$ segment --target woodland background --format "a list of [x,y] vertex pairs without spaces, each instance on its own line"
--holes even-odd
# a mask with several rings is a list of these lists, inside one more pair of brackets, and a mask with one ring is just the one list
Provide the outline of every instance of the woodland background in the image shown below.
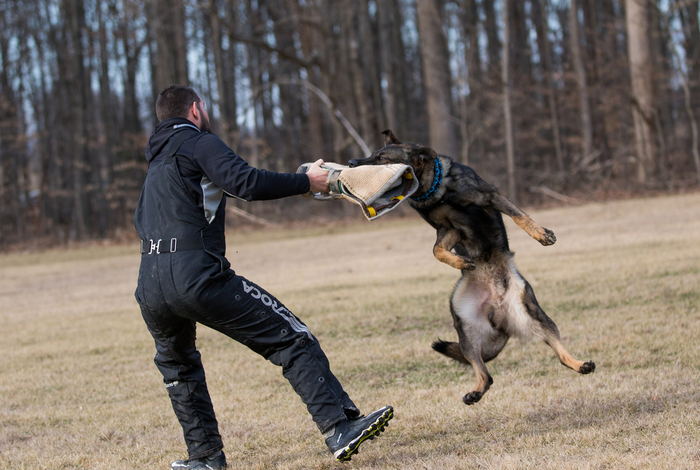
[[[214,131],[251,165],[277,171],[295,171],[299,164],[320,158],[341,163],[381,147],[381,131],[390,127],[401,140],[421,142],[472,166],[487,180],[520,204],[536,204],[552,198],[571,202],[577,197],[694,189],[700,181],[697,120],[700,113],[700,30],[696,0],[13,0],[0,0],[0,248],[22,243],[64,243],[117,236],[133,231],[132,217],[147,166],[142,152],[155,122],[153,103],[160,90],[172,83],[192,84],[206,100]],[[297,216],[300,204],[333,218],[339,206],[293,199],[244,207],[247,212],[278,221]]]

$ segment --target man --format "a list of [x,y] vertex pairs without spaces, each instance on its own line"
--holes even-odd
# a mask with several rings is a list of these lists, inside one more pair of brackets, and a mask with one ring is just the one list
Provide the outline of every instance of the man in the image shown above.
[[326,171],[320,168],[322,160],[317,161],[306,174],[273,173],[251,167],[212,133],[203,100],[189,87],[174,85],[162,90],[156,101],[157,124],[145,149],[149,167],[135,214],[135,226],[141,238],[141,261],[136,296],[144,319],[156,345],[155,363],[162,374],[175,413],[183,429],[189,458],[173,462],[171,468],[201,470],[226,468],[226,460],[199,353],[195,345],[195,324],[201,323],[234,339],[282,368],[283,374],[303,401],[337,460],[349,460],[364,440],[378,435],[393,416],[393,408],[386,406],[364,417],[348,396],[330,369],[328,360],[308,328],[278,300],[259,286],[235,273],[225,257],[224,223],[226,195],[250,201],[275,199],[312,192],[327,192]]

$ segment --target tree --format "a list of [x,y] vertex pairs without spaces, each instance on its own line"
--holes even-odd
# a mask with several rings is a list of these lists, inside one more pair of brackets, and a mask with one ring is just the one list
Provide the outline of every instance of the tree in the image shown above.
[[[642,187],[662,184],[669,189],[697,184],[700,171],[700,29],[697,0],[576,0],[572,2],[472,0],[173,0],[0,0],[0,241],[5,245],[44,236],[53,243],[131,232],[131,220],[147,165],[142,153],[155,120],[153,103],[161,89],[173,83],[191,83],[206,98],[214,131],[252,164],[279,171],[293,171],[299,163],[320,158],[341,163],[371,151],[383,129],[391,128],[404,140],[427,143],[476,167],[487,180],[507,187],[511,197],[526,203],[571,192],[584,193],[626,186],[633,168]],[[271,215],[293,217],[294,199],[260,206]],[[543,189],[535,194],[524,187]]]
[[593,150],[593,131],[586,71],[583,56],[581,49],[581,39],[578,15],[579,11],[578,0],[571,0],[570,15],[571,45],[572,56],[578,88],[580,107],[580,115],[582,134],[582,154],[581,159],[586,160],[591,154]]
[[654,130],[654,123],[655,113],[653,80],[654,72],[652,68],[651,51],[649,35],[649,0],[625,0],[628,40],[629,62],[632,91],[632,110],[634,121],[634,131],[638,161],[637,170],[637,176],[638,182],[643,184],[648,182],[653,173],[656,164],[657,152],[657,142]]
[[546,78],[548,107],[550,112],[553,141],[555,152],[556,166],[558,171],[563,173],[565,168],[559,126],[559,116],[556,98],[551,55],[551,47],[549,37],[549,28],[548,7],[547,0],[533,0],[533,6],[537,5],[540,13],[539,17],[534,18],[537,30],[538,42],[539,48],[542,54],[542,59],[543,71]]
[[184,0],[153,0],[154,14],[149,23],[155,32],[154,36],[157,44],[157,63],[156,74],[153,78],[159,91],[173,83],[182,84],[189,84],[189,77],[187,55],[188,45],[185,30],[185,9]]
[[[510,35],[509,28],[505,28],[504,31],[502,64],[502,76],[503,98],[505,132],[508,186],[509,196],[512,201],[517,204],[518,199],[515,175],[515,163],[513,133],[513,124],[511,104],[510,59],[511,40]],[[503,24],[507,26],[510,22],[510,9],[509,0],[503,0]]]
[[421,55],[425,85],[425,90],[430,138],[430,145],[438,152],[453,156],[457,154],[457,145],[452,117],[451,81],[448,50],[443,30],[442,17],[438,2],[431,0],[418,0],[417,5],[418,24],[421,43]]

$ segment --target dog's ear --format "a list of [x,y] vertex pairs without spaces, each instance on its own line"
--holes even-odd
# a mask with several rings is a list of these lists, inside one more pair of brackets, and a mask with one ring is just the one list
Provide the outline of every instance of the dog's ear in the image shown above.
[[401,143],[396,137],[391,130],[387,129],[382,132],[382,135],[384,135],[384,146],[387,146],[392,144],[397,145],[401,144]]
[[432,163],[436,157],[437,159],[437,153],[432,149],[428,147],[416,147],[411,150],[411,156],[413,160],[413,164],[416,169],[420,168],[427,163]]

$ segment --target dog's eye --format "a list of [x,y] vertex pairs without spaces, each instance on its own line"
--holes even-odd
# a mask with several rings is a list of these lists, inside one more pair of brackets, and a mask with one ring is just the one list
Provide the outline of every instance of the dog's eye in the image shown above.
[[377,156],[376,159],[377,161],[381,161],[384,160],[384,157],[381,155]]

